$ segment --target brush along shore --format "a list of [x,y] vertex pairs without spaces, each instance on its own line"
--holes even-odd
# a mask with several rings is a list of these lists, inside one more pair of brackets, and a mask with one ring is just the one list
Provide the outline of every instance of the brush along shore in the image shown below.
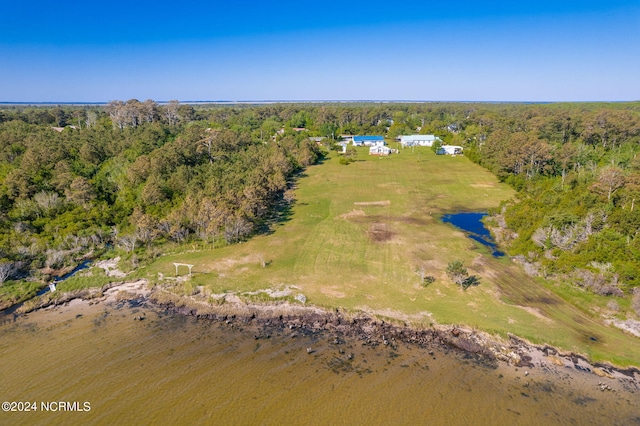
[[234,329],[250,330],[254,339],[266,339],[276,334],[289,338],[309,336],[325,336],[338,345],[346,339],[359,341],[365,347],[394,350],[400,345],[412,346],[430,350],[429,354],[454,352],[461,353],[490,368],[509,367],[513,377],[520,379],[522,375],[532,380],[537,375],[588,384],[601,390],[636,393],[640,392],[640,371],[637,367],[619,368],[607,363],[591,363],[585,355],[562,351],[548,345],[536,345],[512,335],[505,339],[459,325],[443,325],[433,324],[427,328],[373,316],[363,312],[342,310],[338,308],[330,310],[295,303],[285,300],[270,303],[246,301],[233,294],[226,295],[225,303],[211,303],[195,300],[191,297],[174,294],[159,286],[149,288],[147,280],[139,280],[132,282],[113,283],[105,287],[65,293],[55,298],[44,298],[37,304],[17,312],[13,319],[37,309],[76,309],[82,304],[105,304],[110,305],[131,301],[178,315],[192,316],[200,320],[220,322]]

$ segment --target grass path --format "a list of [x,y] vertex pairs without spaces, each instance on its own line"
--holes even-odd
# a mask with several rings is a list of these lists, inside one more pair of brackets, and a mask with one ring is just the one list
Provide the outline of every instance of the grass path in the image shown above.
[[[438,220],[441,214],[462,211],[481,211],[499,205],[500,201],[512,197],[514,192],[488,172],[463,157],[437,156],[427,149],[403,150],[397,155],[386,158],[370,157],[362,148],[355,163],[344,167],[333,154],[323,164],[310,167],[297,183],[296,202],[287,220],[276,225],[271,234],[258,236],[245,243],[218,249],[164,256],[146,269],[149,276],[174,274],[173,262],[194,263],[194,277],[186,286],[202,286],[211,293],[256,291],[262,289],[296,285],[311,304],[361,310],[423,326],[432,322],[463,324],[501,335],[512,333],[538,343],[544,343],[586,354],[594,360],[609,360],[621,365],[640,364],[640,341],[594,319],[593,312],[584,312],[555,294],[552,287],[529,277],[507,258],[498,259],[451,226]],[[472,273],[480,277],[482,285],[463,291],[447,280],[445,270],[447,263],[457,259],[463,260]],[[429,286],[422,288],[417,271],[421,266],[437,280]],[[583,295],[600,307],[606,302],[591,295]],[[262,259],[269,265],[262,268]]]

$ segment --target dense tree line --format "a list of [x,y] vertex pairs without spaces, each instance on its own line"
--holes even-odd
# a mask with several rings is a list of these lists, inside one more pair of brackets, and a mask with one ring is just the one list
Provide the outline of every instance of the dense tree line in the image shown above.
[[329,144],[343,134],[375,134],[393,138],[402,134],[423,133],[436,134],[446,143],[464,146],[467,157],[487,168],[518,191],[518,198],[504,204],[494,215],[497,232],[508,252],[522,262],[531,273],[566,280],[603,294],[629,294],[640,282],[640,207],[640,103],[508,104],[439,103],[419,104],[359,104],[183,105],[175,101],[163,104],[134,100],[114,101],[105,106],[7,107],[0,111],[0,257],[25,271],[59,266],[102,245],[111,243],[130,251],[165,241],[183,242],[189,240],[234,243],[265,227],[278,204],[293,198],[288,186],[295,172],[316,161],[321,152],[309,136],[324,137]]
[[[268,227],[276,211],[292,199],[290,187],[296,172],[315,162],[321,154],[318,145],[302,134],[282,135],[276,141],[262,142],[252,136],[252,128],[195,117],[193,107],[171,102],[166,105],[131,100],[126,102],[115,101],[102,108],[91,107],[83,110],[77,126],[48,117],[43,124],[39,110],[54,116],[59,108],[14,108],[3,111],[0,129],[0,279],[4,280],[38,271],[48,273],[73,264],[83,257],[107,246],[115,246],[130,252],[153,244],[171,241],[179,243],[195,239],[213,243],[234,243]],[[74,109],[62,109],[61,117],[78,117]]]
[[601,294],[622,295],[631,293],[636,286],[640,286],[640,211],[636,205],[640,197],[640,113],[638,103],[623,104],[583,104],[520,106],[497,106],[473,113],[463,125],[467,155],[491,170],[519,191],[517,199],[506,203],[496,217],[503,230],[499,233],[511,254],[524,264],[531,273],[570,282]]

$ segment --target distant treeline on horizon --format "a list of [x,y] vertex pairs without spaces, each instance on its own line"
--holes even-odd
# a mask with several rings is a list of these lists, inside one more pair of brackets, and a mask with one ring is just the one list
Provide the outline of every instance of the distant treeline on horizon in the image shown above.
[[[578,104],[583,103],[587,104],[610,103],[631,103],[640,102],[640,100],[634,101],[492,101],[470,100],[183,100],[178,101],[183,104],[203,104],[226,105],[249,104],[259,105],[272,104],[379,104],[528,104],[532,105],[539,104],[556,104],[569,103]],[[66,105],[70,106],[79,105],[101,106],[106,105],[112,101],[67,101],[63,102],[49,101],[44,102],[36,101],[0,101],[0,105],[7,106],[47,106]],[[159,104],[166,104],[172,101],[154,101]]]

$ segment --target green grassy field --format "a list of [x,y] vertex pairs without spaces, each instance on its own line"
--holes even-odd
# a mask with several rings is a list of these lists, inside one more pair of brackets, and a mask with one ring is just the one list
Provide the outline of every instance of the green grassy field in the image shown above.
[[[159,272],[167,276],[175,275],[174,262],[194,264],[194,277],[184,284],[187,293],[201,285],[206,293],[245,292],[294,286],[307,297],[307,304],[356,310],[421,326],[433,323],[462,324],[503,336],[512,333],[536,343],[544,343],[585,354],[595,361],[608,360],[620,365],[640,364],[640,341],[602,323],[589,306],[601,307],[606,302],[576,291],[572,296],[578,303],[569,303],[549,284],[532,279],[507,258],[498,259],[451,226],[441,223],[439,216],[445,213],[486,210],[513,196],[514,192],[487,171],[463,157],[436,156],[426,147],[385,158],[369,157],[366,149],[360,149],[357,162],[342,166],[334,153],[322,164],[310,167],[297,181],[296,202],[286,219],[274,226],[272,233],[258,236],[245,243],[209,250],[192,251],[164,256],[143,270],[146,276],[156,277]],[[463,291],[448,280],[445,271],[448,262],[463,260],[471,273],[481,278],[481,285]],[[423,288],[418,272],[421,268],[437,280]]]

